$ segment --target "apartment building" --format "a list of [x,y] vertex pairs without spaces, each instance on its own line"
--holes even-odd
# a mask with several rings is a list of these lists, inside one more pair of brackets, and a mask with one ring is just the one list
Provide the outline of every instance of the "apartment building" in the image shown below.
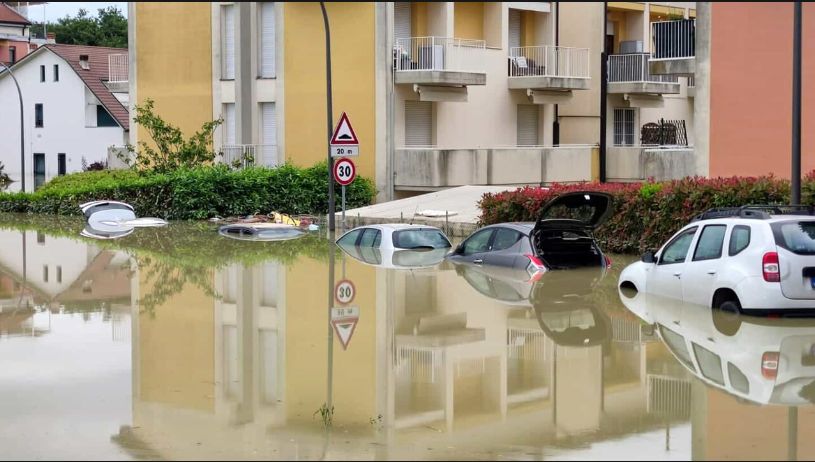
[[29,52],[29,47],[31,22],[27,18],[28,4],[37,5],[44,2],[2,2],[0,5],[0,62],[9,65],[26,56]]
[[[652,75],[649,64],[652,24],[676,17],[695,18],[695,3],[569,2],[354,2],[325,4],[331,32],[332,124],[346,111],[361,142],[358,172],[375,180],[382,200],[467,184],[519,185],[604,179],[630,182],[653,176],[672,177],[695,173],[681,169],[693,165],[693,105],[685,77]],[[130,91],[133,104],[152,97],[160,114],[190,134],[208,120],[224,118],[213,140],[227,162],[249,157],[257,164],[273,166],[288,161],[308,166],[326,158],[327,136],[325,27],[319,3],[129,3],[130,38]],[[140,130],[132,130],[131,144],[145,134]],[[605,143],[600,142],[602,121],[606,121]],[[600,90],[607,79],[607,93]]]

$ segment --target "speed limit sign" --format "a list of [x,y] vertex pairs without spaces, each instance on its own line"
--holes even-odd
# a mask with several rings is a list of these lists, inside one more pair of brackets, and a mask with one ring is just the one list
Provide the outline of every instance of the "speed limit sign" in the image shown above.
[[347,158],[342,158],[337,160],[334,166],[334,178],[341,186],[347,186],[353,182],[356,174],[356,169],[353,161]]
[[343,279],[336,284],[335,291],[335,300],[339,303],[343,305],[350,304],[354,300],[355,296],[355,287],[353,283],[349,280]]

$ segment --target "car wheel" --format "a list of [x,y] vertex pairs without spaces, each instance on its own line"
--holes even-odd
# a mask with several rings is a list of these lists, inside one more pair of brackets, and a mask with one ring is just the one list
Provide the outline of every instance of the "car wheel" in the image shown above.
[[741,314],[741,307],[738,300],[727,300],[719,305],[712,313],[714,326],[719,333],[729,337],[735,335],[740,328],[742,323]]

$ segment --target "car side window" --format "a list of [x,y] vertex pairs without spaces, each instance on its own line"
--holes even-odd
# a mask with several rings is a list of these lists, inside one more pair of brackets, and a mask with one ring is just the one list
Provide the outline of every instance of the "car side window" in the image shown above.
[[693,261],[713,260],[721,258],[722,254],[725,233],[727,228],[726,225],[708,225],[703,228],[694,253]]
[[463,250],[463,255],[468,255],[487,251],[490,238],[493,232],[493,229],[479,231],[464,243]]
[[363,230],[354,230],[349,232],[339,239],[338,243],[342,245],[351,246],[355,246],[358,238]]
[[730,237],[728,256],[734,256],[740,253],[748,247],[749,247],[751,239],[751,227],[744,225],[738,225],[734,227]]
[[496,232],[491,251],[505,250],[513,246],[521,237],[521,233],[512,229],[504,228],[499,228]]
[[360,247],[378,247],[378,245],[374,245],[380,238],[381,233],[379,230],[372,228],[368,228],[363,232],[362,237],[359,244]]
[[659,265],[680,263],[684,262],[688,253],[694,236],[698,228],[696,226],[685,231],[668,244],[662,253],[659,263]]

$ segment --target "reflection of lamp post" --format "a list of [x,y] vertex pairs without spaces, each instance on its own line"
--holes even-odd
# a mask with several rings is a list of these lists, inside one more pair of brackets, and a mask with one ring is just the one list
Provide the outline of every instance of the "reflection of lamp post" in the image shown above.
[[333,228],[329,232],[329,260],[328,289],[328,340],[328,350],[327,393],[326,408],[331,412],[333,405],[332,395],[333,393],[333,332],[332,326],[331,317],[334,306],[335,259],[335,236]]
[[21,183],[22,191],[25,192],[25,171],[24,138],[24,112],[23,99],[19,83],[9,67],[1,61],[0,66],[4,67],[14,81],[17,88],[20,106],[20,144],[21,150],[20,154],[21,162]]

